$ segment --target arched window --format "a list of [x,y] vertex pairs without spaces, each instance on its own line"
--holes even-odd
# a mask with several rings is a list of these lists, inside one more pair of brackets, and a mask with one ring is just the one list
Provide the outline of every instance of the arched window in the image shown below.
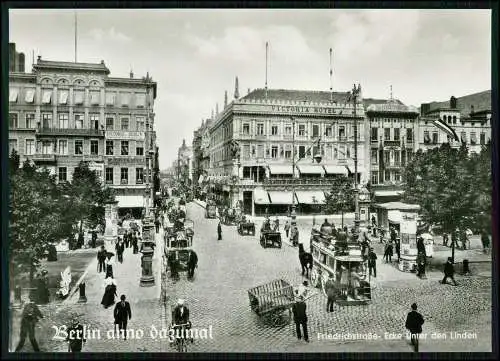
[[457,120],[457,117],[455,116],[453,116],[453,124],[456,124]]

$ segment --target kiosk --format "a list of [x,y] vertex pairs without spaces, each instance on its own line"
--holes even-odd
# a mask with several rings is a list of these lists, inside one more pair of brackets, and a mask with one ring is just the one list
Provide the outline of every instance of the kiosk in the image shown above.
[[416,243],[417,239],[417,216],[420,206],[415,204],[410,204],[399,202],[391,202],[389,203],[377,204],[373,207],[377,210],[379,228],[389,237],[389,226],[395,226],[398,231],[400,240],[400,251],[401,255],[399,265],[400,271],[408,272],[412,272],[416,271],[417,247]]

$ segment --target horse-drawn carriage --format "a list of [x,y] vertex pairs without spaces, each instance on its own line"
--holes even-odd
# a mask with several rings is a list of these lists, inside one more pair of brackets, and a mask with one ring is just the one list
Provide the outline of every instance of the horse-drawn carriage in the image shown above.
[[279,279],[262,285],[254,287],[248,290],[249,299],[251,308],[258,316],[263,317],[265,322],[268,322],[275,326],[279,326],[289,323],[291,319],[291,309],[295,301],[293,286],[284,280]]
[[268,230],[261,230],[260,239],[260,243],[263,248],[272,247],[282,248],[282,242],[281,233],[276,231]]
[[250,233],[253,237],[255,234],[255,223],[252,222],[245,219],[241,219],[238,223],[237,229],[239,234],[242,235],[250,235]]
[[311,274],[311,286],[322,288],[326,295],[326,284],[329,279],[332,279],[337,295],[336,300],[338,304],[345,305],[368,304],[371,300],[371,293],[370,278],[367,271],[367,261],[362,255],[361,245],[358,242],[352,241],[340,234],[333,236],[320,231],[316,229],[312,234],[311,241],[311,250],[313,261],[313,268]]
[[177,273],[182,272],[188,272],[188,262],[191,255],[194,232],[194,222],[190,220],[184,220],[184,228],[174,230],[168,234],[165,235],[165,246],[164,251],[168,266],[166,267],[171,273],[171,277],[177,276]]
[[222,212],[221,216],[221,220],[222,224],[227,225],[237,225],[239,220],[241,216],[236,208],[225,208]]
[[205,213],[205,218],[215,219],[217,216],[217,210],[216,205],[213,201],[209,201],[206,206]]

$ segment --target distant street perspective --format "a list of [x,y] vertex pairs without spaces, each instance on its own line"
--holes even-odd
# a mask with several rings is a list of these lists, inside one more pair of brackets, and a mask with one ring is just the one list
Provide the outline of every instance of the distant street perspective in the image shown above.
[[[481,62],[490,57],[490,38],[489,11],[468,14],[459,19],[473,36],[437,25],[443,19],[454,19],[450,10],[441,19],[431,12],[414,11],[411,16],[385,9],[386,18],[364,9],[359,15],[329,8],[326,14],[303,12],[305,27],[288,15],[265,10],[262,15],[235,13],[235,20],[217,11],[203,13],[203,19],[193,12],[133,12],[81,9],[11,13],[9,52],[9,211],[8,228],[9,316],[5,352],[52,353],[197,353],[210,352],[235,353],[492,352],[492,252],[492,159],[490,67]],[[477,83],[467,79],[467,68],[460,75],[462,82],[444,86],[451,79],[443,69],[426,65],[426,87],[407,70],[427,60],[427,54],[415,51],[425,23],[442,39],[454,39],[480,58],[467,57],[477,70]],[[39,44],[21,29],[44,19],[40,37],[74,32],[74,58],[63,45]],[[338,34],[350,35],[341,25],[347,22],[359,29],[348,43],[365,51],[359,60]],[[413,26],[411,39],[401,39],[400,21]],[[398,93],[393,92],[392,71],[400,65]],[[371,41],[371,32],[387,27],[394,30]],[[461,62],[454,45],[441,46]],[[391,55],[408,52],[408,60],[394,60]],[[319,24],[327,26],[332,35],[323,36]],[[262,70],[247,61],[256,56]],[[298,47],[300,53],[283,54]]]

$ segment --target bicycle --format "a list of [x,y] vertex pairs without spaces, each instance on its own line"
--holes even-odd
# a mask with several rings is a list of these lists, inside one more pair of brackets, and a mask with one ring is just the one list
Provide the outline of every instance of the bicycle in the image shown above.
[[[176,339],[176,350],[179,352],[187,352],[186,334],[186,327],[190,324],[186,323],[184,324],[177,324],[179,325],[174,324],[173,323],[172,328],[174,331],[174,335]],[[180,337],[177,337],[175,330],[179,328],[180,328]]]

